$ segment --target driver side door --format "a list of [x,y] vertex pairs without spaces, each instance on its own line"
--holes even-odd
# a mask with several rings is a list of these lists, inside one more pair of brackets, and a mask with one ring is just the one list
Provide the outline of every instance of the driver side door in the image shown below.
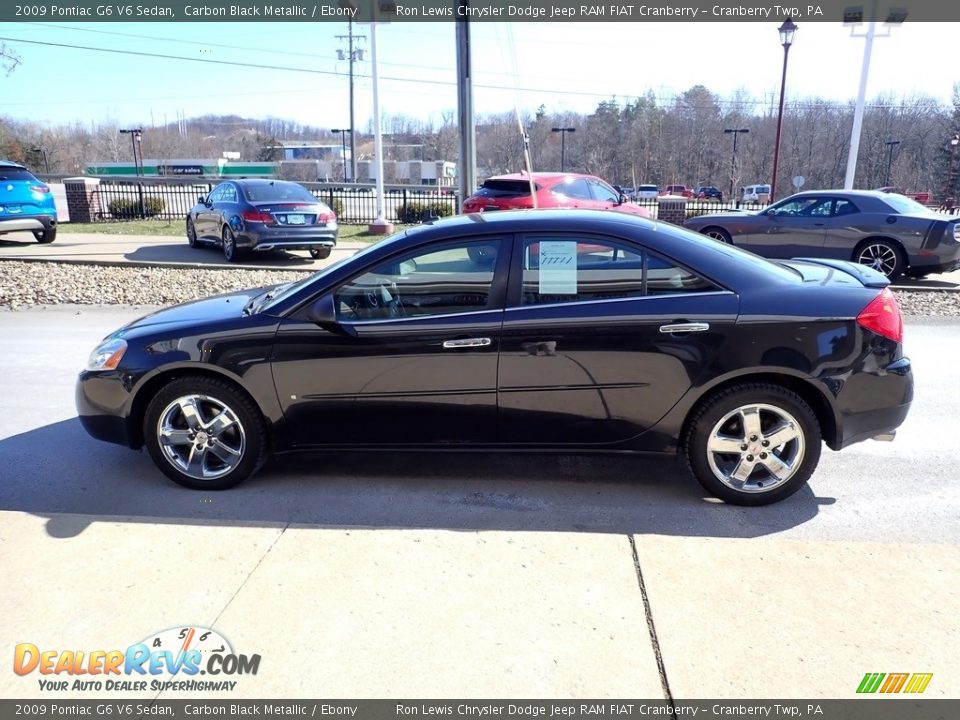
[[287,423],[287,434],[293,446],[356,445],[466,445],[493,442],[496,437],[497,401],[497,370],[510,242],[503,238],[447,242],[405,252],[358,274],[332,291],[337,320],[333,328],[323,328],[307,320],[304,312],[285,319],[278,330],[273,366],[274,381]]

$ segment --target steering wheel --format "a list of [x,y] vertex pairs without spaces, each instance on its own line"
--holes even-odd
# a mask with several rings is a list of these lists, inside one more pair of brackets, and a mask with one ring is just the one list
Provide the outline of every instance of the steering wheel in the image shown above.
[[401,317],[406,316],[406,310],[400,297],[396,283],[392,281],[382,281],[378,286],[376,293],[379,297],[378,304],[384,308],[388,317]]

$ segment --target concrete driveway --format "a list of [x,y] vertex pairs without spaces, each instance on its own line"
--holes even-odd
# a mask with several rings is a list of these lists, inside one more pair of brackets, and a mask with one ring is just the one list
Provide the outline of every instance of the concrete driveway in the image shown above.
[[[225,493],[192,492],[171,484],[143,454],[91,440],[75,418],[72,396],[75,374],[98,339],[142,310],[52,307],[1,313],[0,438],[0,646],[29,642],[43,649],[122,649],[163,629],[191,625],[217,628],[240,653],[261,655],[260,670],[218,697],[750,698],[849,698],[866,672],[933,672],[925,697],[960,697],[960,584],[960,488],[954,422],[960,394],[954,359],[960,356],[960,322],[908,320],[906,342],[919,381],[913,411],[893,444],[865,442],[840,453],[826,452],[810,485],[785,502],[766,508],[738,508],[707,501],[681,464],[668,460],[529,455],[309,454],[275,461],[248,483]],[[9,698],[57,697],[39,689],[38,673],[20,676],[0,672],[0,694]],[[154,697],[157,692],[120,692],[115,697]],[[70,697],[100,697],[103,693],[77,691]]]

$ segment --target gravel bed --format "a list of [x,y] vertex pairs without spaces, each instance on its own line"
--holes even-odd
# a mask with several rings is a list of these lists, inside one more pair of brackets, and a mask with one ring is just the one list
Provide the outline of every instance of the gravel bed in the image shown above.
[[[308,276],[309,272],[234,269],[156,268],[87,265],[67,263],[0,261],[0,308],[22,309],[36,305],[76,304],[81,305],[168,305],[219,293],[292,281]],[[960,316],[960,292],[940,291],[896,291],[903,313],[909,316]]]

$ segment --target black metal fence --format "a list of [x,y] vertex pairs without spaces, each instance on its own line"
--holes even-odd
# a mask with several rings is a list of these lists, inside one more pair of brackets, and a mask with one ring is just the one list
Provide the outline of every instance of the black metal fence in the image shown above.
[[[175,181],[102,179],[94,193],[98,200],[99,212],[95,218],[99,221],[124,220],[138,218],[176,220],[184,218],[190,209],[218,183],[201,180],[191,182]],[[422,186],[385,186],[383,204],[384,219],[396,223],[417,223],[429,218],[452,215],[458,213],[459,205],[457,196],[452,190]],[[318,183],[300,183],[316,197],[331,207],[342,224],[368,224],[377,219],[377,194],[373,186]]]

